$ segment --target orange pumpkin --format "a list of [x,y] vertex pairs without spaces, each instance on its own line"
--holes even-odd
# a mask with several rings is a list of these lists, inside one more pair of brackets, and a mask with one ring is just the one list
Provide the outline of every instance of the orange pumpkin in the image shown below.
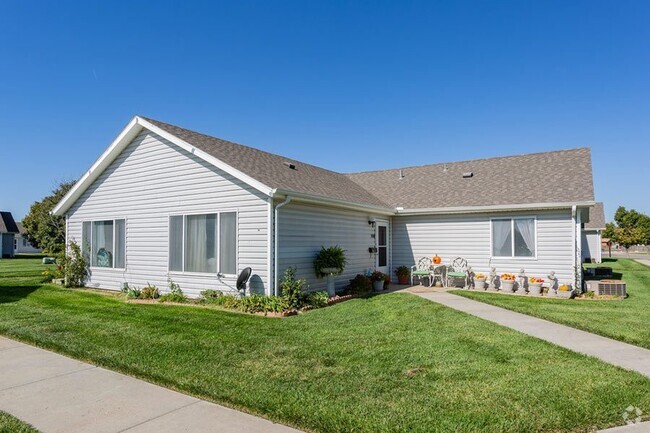
[[434,264],[440,264],[441,262],[441,258],[437,255],[435,255],[432,260]]

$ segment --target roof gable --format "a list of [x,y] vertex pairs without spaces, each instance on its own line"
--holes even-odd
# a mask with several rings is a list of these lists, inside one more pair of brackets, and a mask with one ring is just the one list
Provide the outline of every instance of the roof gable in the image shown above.
[[604,212],[604,206],[602,202],[597,202],[594,206],[589,209],[589,222],[584,225],[584,229],[594,229],[592,230],[605,229],[606,227],[606,220]]
[[12,212],[2,211],[0,214],[0,233],[19,233],[19,229],[11,213]]

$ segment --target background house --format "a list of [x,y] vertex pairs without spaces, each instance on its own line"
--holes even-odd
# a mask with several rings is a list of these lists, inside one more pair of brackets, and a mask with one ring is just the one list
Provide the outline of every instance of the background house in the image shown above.
[[14,240],[15,236],[19,231],[11,213],[3,210],[0,214],[0,258],[9,258],[14,257]]
[[602,262],[602,250],[603,246],[602,241],[602,232],[606,229],[606,224],[603,203],[598,201],[589,211],[589,222],[583,223],[582,234],[582,261],[600,263]]
[[43,250],[40,248],[36,248],[32,246],[27,237],[24,228],[20,222],[16,223],[19,232],[15,235],[14,244],[14,250],[16,254],[34,254],[41,253]]
[[54,209],[55,214],[67,216],[67,240],[80,243],[91,263],[89,285],[119,290],[126,283],[142,286],[149,283],[164,287],[171,278],[192,296],[205,289],[234,290],[236,275],[245,267],[252,267],[251,291],[270,294],[278,292],[278,282],[287,267],[296,267],[298,278],[306,278],[312,289],[324,289],[326,282],[314,275],[313,258],[322,246],[341,245],[348,261],[344,274],[337,278],[337,288],[344,287],[355,274],[377,269],[390,275],[398,265],[412,265],[418,257],[440,255],[446,263],[455,256],[464,256],[476,272],[488,272],[492,266],[500,273],[515,273],[524,268],[529,275],[543,277],[554,270],[562,282],[580,283],[581,226],[594,203],[590,150],[586,148],[349,174],[335,172],[137,115]]

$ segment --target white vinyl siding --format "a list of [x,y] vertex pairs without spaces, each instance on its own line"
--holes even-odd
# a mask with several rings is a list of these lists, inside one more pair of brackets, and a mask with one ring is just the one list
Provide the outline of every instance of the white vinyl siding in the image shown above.
[[[127,217],[125,270],[93,268],[87,286],[119,290],[125,282],[141,287],[149,283],[165,289],[169,276],[190,296],[198,296],[200,291],[207,289],[235,291],[236,274],[247,266],[254,271],[248,286],[252,292],[261,293],[268,289],[268,216],[269,206],[267,197],[248,185],[168,141],[146,130],[136,137],[74,204],[68,212],[68,238],[79,242],[82,238],[82,221],[105,220]],[[238,267],[233,274],[220,277],[215,274],[177,274],[169,272],[170,216],[186,214],[212,214],[235,211],[238,216],[235,237],[237,248],[234,263]],[[225,264],[233,271],[233,262]]]
[[443,263],[448,264],[452,258],[457,256],[464,257],[475,272],[489,273],[491,267],[495,267],[498,273],[516,273],[523,268],[528,276],[544,277],[554,270],[562,282],[573,281],[573,227],[570,208],[565,210],[541,210],[535,212],[536,224],[536,257],[492,257],[491,234],[491,219],[507,219],[519,217],[530,217],[532,213],[502,213],[428,216],[397,216],[392,219],[392,233],[393,237],[392,266],[413,265],[416,259],[423,256],[431,257],[436,254],[442,257]]
[[[311,290],[325,290],[327,280],[316,278],[313,261],[322,246],[328,247],[338,245],[344,249],[347,262],[343,275],[336,276],[336,289],[344,288],[356,274],[375,268],[376,253],[370,253],[368,249],[376,246],[374,236],[375,228],[367,222],[372,218],[380,219],[380,217],[363,212],[297,203],[293,202],[279,210],[279,262],[278,271],[280,279],[286,268],[297,267],[297,277],[306,279]],[[388,243],[390,246],[390,228],[388,234]]]

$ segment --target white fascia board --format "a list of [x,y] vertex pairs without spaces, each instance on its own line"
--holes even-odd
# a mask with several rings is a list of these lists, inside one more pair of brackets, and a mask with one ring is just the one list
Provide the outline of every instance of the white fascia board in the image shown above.
[[231,166],[156,126],[136,115],[106,150],[84,174],[58,204],[52,210],[53,215],[63,215],[83,193],[131,142],[144,128],[160,136],[218,168],[265,194],[271,198],[272,189]]
[[390,216],[395,214],[395,209],[343,200],[311,194],[276,189],[272,191],[274,197],[282,197],[291,196],[293,200],[305,203],[317,204],[333,206],[348,209]]
[[200,158],[238,179],[261,192],[267,196],[272,197],[273,189],[218,159],[214,157],[155,125],[136,115],[137,122],[144,127]]
[[119,154],[140,132],[143,127],[138,124],[136,115],[127,125],[104,152],[81,177],[70,190],[53,209],[51,213],[55,215],[63,215],[85,191],[113,161]]
[[495,212],[505,212],[535,210],[564,209],[570,209],[574,206],[581,207],[587,207],[595,205],[593,201],[587,201],[576,203],[541,203],[523,204],[501,205],[479,206],[454,207],[440,208],[406,209],[400,209],[396,210],[397,215],[421,215],[452,214]]

